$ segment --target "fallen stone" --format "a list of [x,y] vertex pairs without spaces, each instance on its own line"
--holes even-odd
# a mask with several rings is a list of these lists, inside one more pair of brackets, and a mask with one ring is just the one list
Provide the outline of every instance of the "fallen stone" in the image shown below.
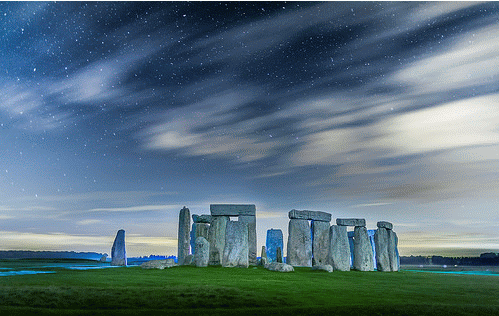
[[355,270],[362,271],[374,271],[373,254],[372,247],[369,239],[366,227],[356,226],[354,230],[354,259],[353,266]]
[[318,221],[330,222],[331,220],[331,214],[329,213],[318,211],[303,210],[299,210],[293,209],[288,214],[289,219],[300,219]]
[[192,254],[195,254],[195,242],[198,237],[203,237],[208,240],[210,224],[204,223],[194,223],[193,222],[192,227],[190,234],[190,243],[192,251]]
[[122,229],[118,231],[114,241],[113,244],[111,251],[111,265],[116,266],[126,266],[127,264],[127,260],[125,244],[125,231]]
[[208,241],[203,237],[201,236],[196,238],[195,247],[194,261],[194,265],[198,267],[207,267],[209,262],[209,253],[210,245]]
[[257,265],[257,247],[256,224],[256,217],[254,216],[250,216],[242,215],[238,217],[238,221],[247,224],[248,228],[248,259],[249,265]]
[[212,216],[255,216],[256,214],[256,206],[252,204],[210,204],[210,212]]
[[377,223],[377,227],[380,228],[385,228],[391,230],[393,229],[393,224],[389,222],[385,221],[378,221]]
[[314,220],[311,225],[312,229],[312,239],[313,241],[312,245],[312,249],[314,265],[323,265],[327,264],[329,259],[330,237],[330,226],[329,222],[319,221]]
[[325,271],[330,273],[333,272],[333,267],[331,265],[327,264],[323,265],[314,265],[312,268],[312,270],[318,270]]
[[293,266],[285,263],[273,262],[269,264],[267,264],[265,268],[271,271],[284,272],[293,272],[294,270]]
[[308,220],[300,219],[291,219],[289,222],[288,234],[287,257],[287,263],[293,266],[301,266],[312,267],[312,243],[311,232]]
[[266,248],[268,261],[269,263],[278,261],[277,260],[277,248],[279,248],[283,249],[283,237],[282,230],[278,229],[269,229],[271,230],[267,230],[266,241]]
[[194,223],[211,223],[212,217],[211,215],[203,214],[204,215],[199,215],[193,214],[192,217]]
[[350,271],[350,262],[351,254],[347,231],[347,227],[345,226],[332,225],[330,228],[330,241],[329,262],[332,266],[334,270],[345,271]]
[[179,217],[178,240],[178,264],[183,265],[184,260],[187,255],[189,255],[190,251],[189,234],[190,236],[190,210],[184,206],[179,213]]
[[178,265],[174,262],[174,259],[167,259],[165,260],[153,260],[142,263],[141,266],[142,269],[161,269],[170,268]]
[[336,220],[336,224],[340,226],[355,226],[364,227],[366,226],[366,222],[365,219],[355,218],[337,218]]
[[390,237],[387,229],[383,227],[379,227],[374,236],[376,252],[376,265],[377,271],[384,272],[392,271],[391,270],[389,251]]
[[224,248],[222,266],[227,267],[242,267],[246,268],[249,266],[248,257],[248,225],[245,223],[237,221],[227,221],[226,231],[225,246]]
[[223,260],[223,255],[225,244],[226,226],[229,218],[225,216],[217,216],[212,218],[212,221],[209,229],[209,233],[208,240],[210,244],[210,254],[209,265],[221,265]]

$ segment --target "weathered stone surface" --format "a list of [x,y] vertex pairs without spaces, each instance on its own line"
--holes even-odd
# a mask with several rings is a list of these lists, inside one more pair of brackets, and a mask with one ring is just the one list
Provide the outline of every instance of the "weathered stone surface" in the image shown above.
[[112,260],[111,261],[111,265],[116,266],[126,266],[127,264],[127,260],[125,242],[125,231],[122,229],[118,231],[112,246],[111,253]]
[[287,257],[287,263],[293,266],[301,266],[312,267],[312,245],[311,232],[308,220],[298,219],[292,219],[289,221],[288,234]]
[[190,254],[185,257],[183,265],[194,265],[194,256],[191,254]]
[[390,263],[389,252],[390,237],[387,229],[383,227],[379,227],[374,236],[376,252],[376,262],[377,270],[383,272],[391,271],[391,267]]
[[313,259],[314,265],[324,265],[328,263],[329,252],[330,244],[330,226],[329,222],[319,221],[312,221],[312,238],[313,242],[312,245]]
[[273,262],[269,264],[267,264],[265,268],[271,271],[284,272],[293,272],[294,270],[293,266],[285,263]]
[[357,226],[364,227],[366,226],[366,222],[365,219],[355,218],[337,218],[336,221],[337,225],[342,226]]
[[223,260],[223,255],[225,243],[226,227],[229,218],[225,216],[217,216],[212,218],[212,221],[209,229],[209,233],[208,240],[210,244],[210,254],[209,265],[221,265]]
[[283,263],[282,248],[280,247],[278,247],[276,253],[276,262]]
[[380,228],[385,228],[390,230],[393,229],[393,224],[389,222],[385,221],[378,221],[377,223],[377,227]]
[[193,214],[192,217],[194,223],[211,223],[212,217],[213,216],[205,214],[201,215]]
[[165,260],[153,260],[142,263],[141,266],[142,269],[161,269],[170,268],[178,265],[174,262],[174,259],[167,259]]
[[254,216],[248,216],[242,215],[238,217],[238,221],[247,224],[248,228],[248,261],[250,265],[257,265],[257,247],[256,224],[256,217]]
[[374,236],[376,232],[376,230],[367,230],[368,235],[372,251],[373,255],[373,269],[376,269],[376,252],[375,245]]
[[366,227],[356,226],[354,230],[354,260],[353,265],[354,269],[361,271],[374,271],[373,257],[373,253],[371,243],[370,243]]
[[227,221],[226,232],[225,245],[223,253],[223,258],[222,265],[225,267],[242,267],[246,268],[249,266],[248,257],[248,224],[238,221]]
[[388,254],[390,261],[390,265],[391,271],[399,271],[400,264],[400,260],[398,252],[397,243],[398,245],[398,239],[396,233],[392,230],[388,230],[389,239]]
[[108,255],[106,254],[104,254],[100,259],[99,261],[105,263],[103,262],[107,262],[107,259]]
[[331,265],[327,264],[323,265],[314,265],[312,268],[312,270],[320,270],[325,271],[330,273],[333,272],[333,267]]
[[261,253],[260,262],[259,260],[259,265],[265,266],[268,262],[267,252],[266,251],[266,247],[264,246],[262,246]]
[[248,216],[256,216],[256,206],[252,204],[210,204],[210,212],[212,216],[241,216],[243,215]]
[[283,249],[283,237],[282,230],[278,229],[269,229],[271,230],[267,230],[266,241],[266,248],[268,261],[269,263],[278,261],[277,260],[277,248],[279,248]]
[[203,237],[208,240],[210,224],[204,223],[194,223],[193,222],[192,227],[190,234],[190,242],[192,253],[193,254],[195,254],[195,242],[198,237]]
[[209,255],[210,245],[208,241],[203,237],[201,236],[196,238],[195,247],[194,262],[195,266],[200,267],[207,267],[209,262]]
[[331,214],[329,213],[318,211],[302,210],[298,210],[292,209],[288,214],[289,219],[299,219],[310,220],[319,221],[330,222],[331,220]]
[[334,270],[345,271],[350,271],[350,262],[351,254],[347,231],[347,227],[345,226],[332,225],[330,228],[330,242],[329,261],[332,266]]
[[179,213],[179,217],[178,240],[178,264],[183,265],[184,260],[187,255],[189,255],[190,246],[189,242],[190,226],[190,210],[184,206]]

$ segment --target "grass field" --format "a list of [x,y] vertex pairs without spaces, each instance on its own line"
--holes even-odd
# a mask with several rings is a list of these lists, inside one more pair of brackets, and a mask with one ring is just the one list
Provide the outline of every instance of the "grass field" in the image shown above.
[[499,276],[479,276],[418,273],[403,271],[396,273],[362,272],[332,272],[312,271],[307,268],[296,268],[294,273],[271,272],[259,267],[246,269],[213,267],[204,268],[186,267],[176,267],[164,270],[144,270],[139,267],[78,271],[59,268],[48,269],[57,273],[0,277],[0,315],[180,315],[402,315],[499,315]]

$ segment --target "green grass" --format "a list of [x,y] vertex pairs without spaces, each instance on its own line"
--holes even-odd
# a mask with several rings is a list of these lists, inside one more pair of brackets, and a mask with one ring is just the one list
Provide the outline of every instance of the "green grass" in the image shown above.
[[52,274],[0,277],[0,315],[110,315],[174,315],[393,315],[499,315],[499,277],[418,273],[403,271],[396,273],[358,272],[337,272],[329,273],[302,268],[296,268],[294,273],[281,273],[268,271],[262,268],[251,268],[247,269],[212,267],[204,268],[178,267],[162,270],[143,270],[138,267],[79,271],[75,270],[55,269],[58,273]]

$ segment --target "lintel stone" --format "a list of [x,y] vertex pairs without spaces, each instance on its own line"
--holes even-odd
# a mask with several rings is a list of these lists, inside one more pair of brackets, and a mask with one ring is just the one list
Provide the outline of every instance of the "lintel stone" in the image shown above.
[[377,222],[377,227],[380,228],[385,228],[391,230],[393,229],[393,224],[389,222],[385,221],[381,221]]
[[364,227],[366,226],[366,222],[365,219],[355,218],[337,218],[336,220],[336,224],[340,226],[347,226]]
[[212,218],[211,215],[204,214],[202,215],[193,214],[192,217],[194,223],[211,223]]
[[329,213],[318,211],[303,210],[299,210],[293,209],[288,214],[289,219],[301,219],[318,221],[329,222],[331,221],[331,214]]
[[253,204],[210,204],[210,212],[212,216],[256,216],[256,206]]

